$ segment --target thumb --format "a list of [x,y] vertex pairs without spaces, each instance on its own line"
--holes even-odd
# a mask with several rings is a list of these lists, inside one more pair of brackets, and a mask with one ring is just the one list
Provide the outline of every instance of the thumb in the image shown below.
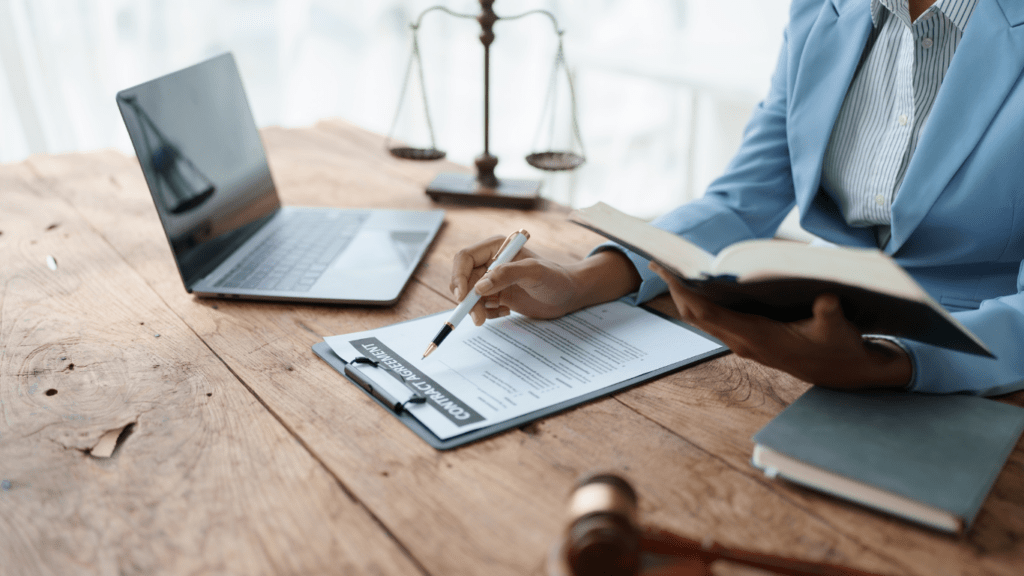
[[848,323],[844,315],[840,300],[835,294],[822,294],[816,298],[812,306],[814,334],[822,340],[829,340],[842,334],[845,330]]

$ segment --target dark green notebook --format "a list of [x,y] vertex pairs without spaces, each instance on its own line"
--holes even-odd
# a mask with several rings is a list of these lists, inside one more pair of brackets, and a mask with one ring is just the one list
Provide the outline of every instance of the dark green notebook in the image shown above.
[[981,397],[956,395],[941,396],[886,392],[854,393],[812,387],[753,437],[756,444],[752,464],[774,475],[945,531],[960,533],[969,527],[1024,429],[1024,409]]

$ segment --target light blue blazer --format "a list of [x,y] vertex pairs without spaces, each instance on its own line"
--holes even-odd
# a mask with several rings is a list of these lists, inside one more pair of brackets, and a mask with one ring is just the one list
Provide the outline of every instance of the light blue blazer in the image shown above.
[[[982,358],[901,339],[914,362],[913,390],[938,393],[965,392],[993,395],[1024,388],[1024,99],[1024,3],[1019,0],[980,0],[964,31],[892,207],[891,238],[885,250],[939,302],[990,347],[998,359]],[[683,236],[714,253],[739,240],[772,236],[795,203],[803,228],[827,241],[848,246],[877,247],[873,230],[847,226],[834,199],[821,188],[823,158],[830,134],[871,30],[870,0],[794,0],[779,60],[767,98],[757,107],[744,133],[743,144],[723,175],[711,184],[705,196],[656,220],[655,225]],[[644,280],[636,299],[641,302],[665,291],[665,284],[646,268],[647,262],[630,253]]]

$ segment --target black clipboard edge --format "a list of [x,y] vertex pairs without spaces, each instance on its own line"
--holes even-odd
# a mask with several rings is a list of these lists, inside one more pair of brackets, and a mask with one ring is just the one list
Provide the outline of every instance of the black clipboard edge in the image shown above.
[[698,329],[646,306],[641,306],[644,310],[677,324],[718,344],[718,348],[682,361],[547,407],[486,427],[474,430],[442,441],[407,411],[397,412],[361,385],[349,378],[345,371],[346,362],[335,353],[326,342],[318,342],[312,346],[313,352],[337,371],[347,380],[434,448],[441,451],[453,449],[530,423],[537,420],[560,413],[577,406],[640,385],[667,374],[723,355],[730,351],[720,341]]

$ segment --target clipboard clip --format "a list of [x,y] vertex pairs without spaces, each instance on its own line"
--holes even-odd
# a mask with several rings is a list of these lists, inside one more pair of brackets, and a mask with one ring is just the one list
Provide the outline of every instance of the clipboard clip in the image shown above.
[[361,356],[354,359],[345,365],[345,373],[348,377],[397,414],[401,413],[407,404],[420,404],[426,402],[426,397],[415,391],[404,401],[399,401],[384,389],[377,385],[358,368],[355,364],[365,364],[379,369],[387,373],[403,384],[407,383],[404,377],[385,366],[380,365],[377,361]]

